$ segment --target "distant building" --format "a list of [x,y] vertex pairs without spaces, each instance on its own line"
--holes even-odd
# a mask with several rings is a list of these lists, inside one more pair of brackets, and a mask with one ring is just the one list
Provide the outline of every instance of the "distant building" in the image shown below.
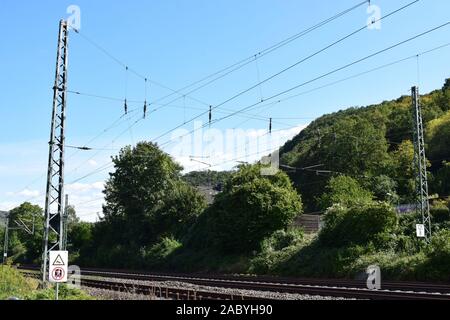
[[407,214],[412,213],[416,211],[416,205],[414,204],[404,204],[396,207],[397,213],[401,215],[402,214]]
[[303,228],[304,232],[310,234],[319,232],[323,225],[322,215],[309,215],[303,214],[294,220],[293,226]]
[[212,187],[210,186],[200,185],[202,186],[196,186],[195,188],[204,196],[206,200],[208,205],[212,204],[213,203],[215,198],[219,192]]

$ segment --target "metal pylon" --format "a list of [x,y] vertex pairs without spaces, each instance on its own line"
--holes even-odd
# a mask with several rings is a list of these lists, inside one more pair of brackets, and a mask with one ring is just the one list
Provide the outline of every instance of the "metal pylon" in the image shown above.
[[416,211],[422,218],[421,222],[425,228],[425,238],[428,243],[430,241],[432,233],[428,191],[427,170],[427,162],[425,150],[424,134],[424,130],[421,107],[419,99],[420,97],[418,87],[412,87],[412,99],[414,126],[414,164],[416,176],[415,180],[416,192],[415,198],[416,204]]
[[64,205],[64,154],[65,132],[65,115],[67,87],[68,47],[68,23],[61,19],[59,29],[56,68],[54,89],[52,116],[51,130],[49,146],[49,156],[46,195],[45,210],[45,220],[43,246],[42,269],[42,277],[43,283],[46,283],[48,276],[47,277],[49,252],[53,250],[61,250],[63,247],[64,231],[63,227]]

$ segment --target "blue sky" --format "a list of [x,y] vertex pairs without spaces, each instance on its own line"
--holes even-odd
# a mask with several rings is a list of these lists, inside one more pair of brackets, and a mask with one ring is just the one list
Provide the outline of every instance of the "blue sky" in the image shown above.
[[[71,3],[81,8],[81,32],[135,70],[151,79],[147,95],[150,102],[171,93],[166,87],[177,89],[258,52],[356,4],[361,1],[251,0],[131,1],[21,1],[3,0],[0,15],[2,45],[0,49],[0,86],[2,90],[0,113],[2,121],[0,141],[0,209],[10,209],[26,199],[42,205],[45,179],[58,21],[68,16],[66,9]],[[78,153],[68,150],[66,177],[68,193],[85,220],[95,220],[95,212],[101,211],[101,190],[108,171],[102,171],[82,180],[78,179],[107,163],[118,148],[142,140],[150,140],[208,109],[208,105],[215,106],[364,25],[369,16],[364,5],[333,22],[285,46],[187,97],[173,95],[178,99],[126,131],[140,116],[140,109],[92,142],[89,146],[106,150]],[[288,129],[280,144],[316,117],[348,107],[372,104],[407,94],[410,87],[419,83],[422,93],[440,88],[449,74],[450,46],[420,57],[419,63],[414,59],[267,107],[248,111],[262,119],[254,120],[235,116],[214,125],[213,129],[225,136],[226,130],[235,128],[268,131],[268,118],[274,118],[274,130]],[[450,4],[449,0],[423,0],[383,21],[380,30],[365,30],[225,105],[224,109],[237,110],[398,42],[449,21]],[[70,32],[69,90],[140,101],[145,99],[145,85],[142,79],[125,70],[81,36]],[[68,94],[67,144],[83,146],[122,116],[123,110],[122,102]],[[292,92],[298,93],[449,43],[450,39],[449,26]],[[218,154],[191,147],[187,141],[192,156],[213,156],[206,162],[219,165],[213,169],[227,169],[236,163],[221,164],[227,153]],[[371,3],[380,7],[383,16],[411,1],[378,0]],[[188,170],[208,168],[203,164],[190,161],[187,156],[178,159]],[[166,152],[172,153],[176,144],[165,145]],[[216,110],[214,118],[222,115],[229,110]],[[142,108],[142,103],[130,103],[130,108]],[[163,143],[171,139],[169,134],[156,142]],[[245,160],[254,160],[263,154],[254,154]],[[194,127],[193,122],[183,127],[191,131]],[[207,121],[207,115],[199,119]]]

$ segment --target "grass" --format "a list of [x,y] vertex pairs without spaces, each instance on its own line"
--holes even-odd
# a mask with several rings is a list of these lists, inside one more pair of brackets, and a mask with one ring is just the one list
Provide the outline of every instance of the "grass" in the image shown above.
[[[42,290],[39,289],[39,282],[35,279],[27,278],[22,275],[21,272],[10,266],[0,266],[0,300],[6,300],[14,298],[22,300],[55,300],[55,292],[54,288],[50,288]],[[66,285],[60,285],[59,298],[61,300],[93,300],[93,298],[81,290],[67,287]]]
[[413,237],[390,235],[382,238],[383,246],[378,245],[379,241],[357,245],[330,247],[323,244],[317,235],[304,235],[300,232],[294,230],[278,232],[263,242],[260,250],[249,255],[225,255],[209,250],[195,250],[184,247],[179,248],[170,255],[161,266],[161,270],[166,270],[182,272],[207,272],[287,276],[296,277],[335,278],[361,278],[369,265],[378,265],[381,269],[383,279],[388,280],[433,281],[439,282],[450,281],[450,232],[447,228],[434,233],[433,243],[426,245],[417,245],[417,239]]
[[9,266],[0,266],[0,300],[5,300],[10,298],[15,297],[22,299],[26,297],[30,293],[36,290],[38,286],[37,281],[23,277],[21,273],[15,269]]

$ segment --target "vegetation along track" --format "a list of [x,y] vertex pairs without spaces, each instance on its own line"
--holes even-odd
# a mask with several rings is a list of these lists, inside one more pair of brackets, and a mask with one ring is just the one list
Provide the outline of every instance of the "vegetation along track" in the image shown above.
[[[82,284],[86,286],[117,291],[132,292],[152,295],[163,298],[176,299],[195,299],[242,300],[255,299],[255,296],[234,295],[205,291],[194,291],[185,289],[159,288],[151,285],[112,281],[106,280],[106,278],[140,281],[156,281],[160,282],[173,281],[209,287],[262,291],[335,297],[378,300],[450,300],[450,284],[433,284],[417,282],[382,282],[382,290],[370,290],[365,287],[365,282],[354,280],[302,279],[277,278],[273,277],[230,276],[220,275],[201,275],[149,273],[143,273],[103,269],[83,269],[81,275],[101,278],[105,280],[82,278]],[[21,271],[36,271],[37,268],[29,267],[21,267]]]

